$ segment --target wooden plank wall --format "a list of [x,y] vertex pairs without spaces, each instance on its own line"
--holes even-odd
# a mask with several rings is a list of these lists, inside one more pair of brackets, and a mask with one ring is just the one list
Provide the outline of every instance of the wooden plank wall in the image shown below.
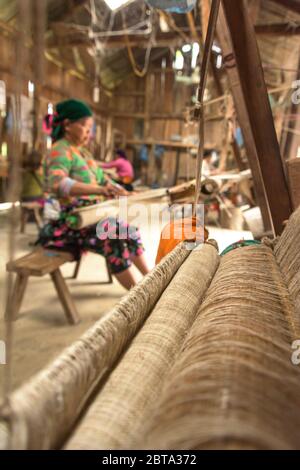
[[[92,107],[95,114],[97,125],[101,127],[100,133],[102,142],[98,142],[93,146],[96,150],[96,156],[104,158],[105,154],[106,142],[107,122],[109,115],[110,102],[111,97],[102,92],[100,96],[100,104],[93,103],[93,84],[86,79],[82,79],[75,75],[72,71],[65,69],[49,60],[44,60],[44,82],[41,89],[39,122],[41,126],[43,116],[47,113],[48,103],[56,103],[60,101],[71,97],[84,100]],[[0,54],[1,58],[0,69],[0,80],[4,81],[6,85],[7,95],[14,94],[15,81],[14,70],[16,48],[14,38],[2,35],[0,38]],[[28,96],[28,80],[34,81],[32,69],[29,61],[27,68],[23,72],[23,94]],[[30,50],[31,60],[34,60]]]
[[[123,82],[121,86],[115,91],[112,103],[113,126],[125,134],[129,144],[131,140],[142,142],[151,140],[155,142],[166,141],[174,141],[176,136],[182,141],[186,140],[191,143],[196,143],[198,134],[198,123],[184,120],[185,110],[193,105],[191,99],[196,90],[196,85],[186,85],[176,81],[174,71],[169,68],[165,69],[156,67],[149,72],[147,78],[131,77]],[[223,131],[222,120],[213,120],[206,123],[206,146],[222,149]],[[165,150],[163,159],[161,183],[169,185],[173,184],[177,151],[176,148]],[[180,160],[178,179],[183,181],[195,176],[195,160],[190,153],[182,149]],[[207,115],[220,114],[220,102],[207,107]],[[135,144],[135,152],[139,151],[140,145]],[[128,150],[129,156],[133,154]]]

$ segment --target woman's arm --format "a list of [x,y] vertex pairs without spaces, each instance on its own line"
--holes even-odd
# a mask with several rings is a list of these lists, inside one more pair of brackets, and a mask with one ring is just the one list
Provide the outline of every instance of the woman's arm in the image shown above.
[[72,186],[69,192],[70,197],[71,196],[93,195],[103,195],[109,197],[109,196],[113,196],[117,193],[114,191],[110,188],[106,188],[105,186],[100,186],[92,184],[88,184],[79,182],[75,182]]
[[51,150],[48,170],[48,174],[51,191],[58,194],[59,197],[94,195],[102,195],[108,197],[120,196],[120,192],[118,188],[112,185],[107,186],[103,186],[96,184],[90,184],[77,181],[70,177],[70,175],[72,164],[72,158],[69,150],[59,149],[55,148]]
[[118,166],[116,161],[115,160],[107,163],[103,162],[101,162],[100,161],[99,166],[104,169],[118,168],[116,167]]
[[79,182],[70,177],[72,162],[70,151],[63,148],[59,149],[56,147],[52,149],[49,158],[48,167],[49,189],[60,197],[94,195],[103,195],[107,197],[114,196],[119,193],[113,188],[108,188],[95,184],[91,184]]

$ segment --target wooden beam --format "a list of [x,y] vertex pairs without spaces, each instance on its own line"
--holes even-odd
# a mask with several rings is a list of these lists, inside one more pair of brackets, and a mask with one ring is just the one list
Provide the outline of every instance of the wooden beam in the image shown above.
[[[257,35],[295,36],[300,34],[300,23],[293,24],[295,23],[283,22],[285,23],[263,24],[255,26],[255,31]],[[184,39],[174,32],[160,34],[153,42],[153,49],[160,48],[181,47],[186,42],[198,41],[200,37],[200,32],[198,28],[196,30],[197,36],[193,35],[189,35]],[[51,51],[60,48],[71,48],[91,45],[92,41],[86,36],[82,35],[81,37],[74,37],[68,36],[65,38],[61,38],[59,45],[53,37],[47,43],[47,50]],[[131,47],[143,49],[147,48],[149,45],[149,38],[133,35],[129,37]],[[117,36],[109,39],[105,42],[105,48],[110,49],[121,49],[125,47],[124,45],[125,38],[122,36]]]
[[161,119],[174,120],[185,121],[185,117],[183,113],[179,114],[169,113],[154,113],[150,115],[150,120],[157,120]]
[[270,0],[274,3],[276,3],[283,7],[292,11],[296,13],[300,14],[300,4],[299,0]]
[[127,145],[148,145],[150,146],[156,144],[156,145],[160,145],[173,149],[179,149],[177,148],[188,150],[188,149],[192,149],[196,150],[198,147],[197,145],[189,143],[178,142],[174,141],[161,140],[147,139],[128,139],[127,141]]
[[[255,30],[256,34],[263,36],[298,36],[300,33],[300,24],[292,24],[287,22],[285,23],[279,23],[256,25]],[[159,35],[153,42],[153,48],[176,47],[181,47],[186,42],[199,41],[200,35],[198,27],[196,30],[197,36],[194,36],[195,30],[192,36],[188,36],[186,40],[185,40],[176,33],[164,33]],[[91,45],[91,40],[86,36],[76,38],[68,37],[63,39],[59,45],[56,40],[52,38],[47,42],[47,49],[51,51],[53,49],[73,47],[87,46]],[[129,37],[130,46],[144,49],[149,46],[149,38],[148,38],[133,35]],[[105,47],[109,49],[123,49],[125,40],[123,36],[109,38],[105,43]]]
[[35,85],[34,95],[33,118],[33,147],[36,151],[40,142],[41,126],[40,111],[41,97],[44,80],[45,57],[44,53],[46,24],[46,14],[47,0],[32,0],[32,34],[35,47],[30,49],[32,61],[32,66]]
[[242,171],[246,170],[247,169],[247,165],[245,163],[242,158],[240,149],[234,136],[232,136],[232,140],[231,145],[236,162],[239,170]]
[[202,35],[202,40],[204,44],[206,36],[206,35],[208,27],[209,18],[211,5],[210,0],[199,0],[199,4],[201,12]]
[[210,60],[210,71],[213,77],[215,84],[218,97],[224,96],[224,92],[222,83],[218,72],[219,72],[217,68],[216,69],[215,58],[214,59],[213,55],[211,55]]
[[177,183],[178,178],[179,174],[180,163],[181,149],[179,148],[177,148],[176,153],[175,167],[174,174],[173,185],[174,187]]
[[256,149],[243,96],[239,77],[235,62],[229,33],[222,7],[221,6],[219,14],[219,20],[217,26],[217,34],[218,40],[223,51],[225,68],[229,82],[230,89],[233,97],[239,123],[242,128],[245,147],[249,165],[252,172],[254,183],[254,187],[257,203],[261,210],[265,231],[271,230],[271,221],[267,199],[262,178]]
[[145,113],[144,122],[144,135],[143,135],[145,139],[148,139],[150,135],[150,123],[151,101],[151,96],[153,100],[153,93],[154,85],[153,81],[154,77],[151,73],[148,73],[145,78],[145,90],[144,111],[144,115]]
[[[172,47],[179,47],[185,43],[193,42],[194,38],[187,34],[183,39],[177,32],[160,33],[153,41],[153,48]],[[73,36],[69,35],[62,39],[61,47],[70,47],[87,46],[92,44],[92,40],[86,35],[76,35],[73,32]],[[129,39],[131,47],[146,48],[149,46],[149,37],[138,35],[130,35]],[[105,47],[110,49],[117,48],[125,48],[125,37],[121,35],[119,36],[115,36],[105,40]],[[47,41],[47,49],[57,49],[58,45],[56,40],[52,38]]]
[[123,112],[122,112],[113,112],[112,115],[115,118],[125,118],[142,119],[146,119],[146,114],[144,113]]
[[283,221],[289,218],[292,210],[288,186],[286,181],[269,100],[260,57],[253,27],[243,0],[222,0],[222,7],[220,13],[219,30],[222,34],[221,28],[229,31],[229,36],[232,47],[231,56],[225,55],[224,60],[228,70],[236,70],[235,77],[236,82],[232,83],[235,89],[235,105],[240,108],[240,123],[244,137],[247,141],[249,164],[254,163],[255,171],[254,177],[264,189],[267,200],[273,233],[279,235],[283,229]]
[[281,23],[265,24],[257,25],[255,26],[255,30],[256,34],[263,35],[271,35],[288,36],[299,35],[300,33],[300,23],[296,23],[286,22],[285,23]]
[[192,37],[196,42],[197,40],[198,42],[199,38],[195,24],[194,17],[192,12],[188,12],[187,15],[187,19],[191,33]]
[[261,0],[250,0],[249,9],[249,14],[252,24],[255,24],[259,16],[260,11],[261,7]]
[[145,92],[143,91],[117,91],[119,92],[114,93],[114,97],[141,97],[145,96]]

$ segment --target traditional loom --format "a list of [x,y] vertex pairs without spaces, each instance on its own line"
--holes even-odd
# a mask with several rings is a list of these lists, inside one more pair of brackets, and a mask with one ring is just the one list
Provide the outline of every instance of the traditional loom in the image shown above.
[[[8,397],[0,410],[0,449],[123,449],[127,448],[186,449],[300,449],[300,367],[292,363],[292,343],[300,338],[300,212],[299,208],[292,216],[280,238],[274,242],[267,240],[260,245],[239,248],[220,257],[213,241],[200,245],[192,251],[187,250],[184,243],[178,246],[110,312],[77,341],[63,352],[56,360]],[[216,7],[210,19],[204,56],[199,99],[201,106],[213,37],[213,28],[217,15]],[[204,120],[201,119],[195,198],[196,204],[200,191]],[[203,106],[199,107],[200,115],[203,119]]]
[[[167,188],[159,188],[161,189],[150,190],[128,197],[122,197],[123,200],[120,204],[120,198],[110,200],[97,204],[73,210],[69,217],[69,223],[73,228],[77,230],[90,225],[96,224],[107,217],[115,217],[119,215],[120,209],[123,206],[130,222],[130,207],[134,205],[134,204],[143,203],[165,202],[167,208],[168,204],[167,193]],[[132,219],[137,215],[133,214]]]
[[[124,207],[130,223],[131,215],[130,208],[136,204],[143,203],[161,203],[161,210],[174,203],[185,203],[194,201],[195,194],[196,180],[191,180],[190,182],[170,188],[161,188],[153,190],[144,191],[129,197],[124,197],[120,204],[120,199],[113,199],[97,204],[73,210],[68,218],[69,223],[73,228],[77,230],[90,225],[95,224],[107,217],[114,217],[119,216],[120,210]],[[212,179],[205,178],[201,181],[199,197],[203,199],[208,195],[213,196],[219,189],[218,183]],[[132,219],[137,215],[133,212]]]
[[298,248],[300,240],[300,209],[293,214],[280,238],[274,243],[267,240],[263,244],[236,249],[220,258],[214,243],[209,242],[189,252],[182,243],[171,253],[109,313],[46,368],[13,394],[1,411],[0,448],[27,449],[113,449],[136,448],[183,449],[298,449],[300,445],[300,367],[292,364],[292,342],[300,338],[300,254]]

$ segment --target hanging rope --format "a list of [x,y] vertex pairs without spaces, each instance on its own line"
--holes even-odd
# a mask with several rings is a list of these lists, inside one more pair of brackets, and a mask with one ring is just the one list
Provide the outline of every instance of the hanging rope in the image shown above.
[[198,90],[198,98],[195,113],[195,115],[199,117],[199,141],[196,164],[196,177],[195,198],[194,202],[193,215],[196,215],[197,205],[200,191],[202,167],[204,146],[204,105],[203,107],[204,94],[208,72],[210,61],[211,53],[215,32],[219,9],[221,0],[212,0],[211,8],[208,27],[204,48],[203,57],[200,75],[200,82]]
[[136,63],[132,49],[129,39],[127,31],[126,19],[125,17],[124,10],[122,10],[121,13],[122,17],[122,21],[125,39],[129,59],[131,63],[131,65],[136,76],[140,77],[138,78],[144,78],[147,73],[149,65],[150,57],[152,46],[152,41],[153,31],[152,29],[152,34],[149,40],[149,44],[148,44],[146,52],[145,59],[144,67],[140,71]]
[[[102,43],[96,36],[93,29],[94,21],[97,21],[97,16],[95,20],[94,16],[92,4],[94,2],[91,2],[91,23],[89,33],[94,41],[93,48],[92,46],[94,57],[95,74],[94,81],[94,85],[102,89],[106,92],[110,92],[110,90],[103,84],[100,76],[101,56],[101,50],[103,51],[105,49],[108,39],[108,35]],[[109,17],[108,33],[111,32],[114,24],[115,14],[112,10]]]

